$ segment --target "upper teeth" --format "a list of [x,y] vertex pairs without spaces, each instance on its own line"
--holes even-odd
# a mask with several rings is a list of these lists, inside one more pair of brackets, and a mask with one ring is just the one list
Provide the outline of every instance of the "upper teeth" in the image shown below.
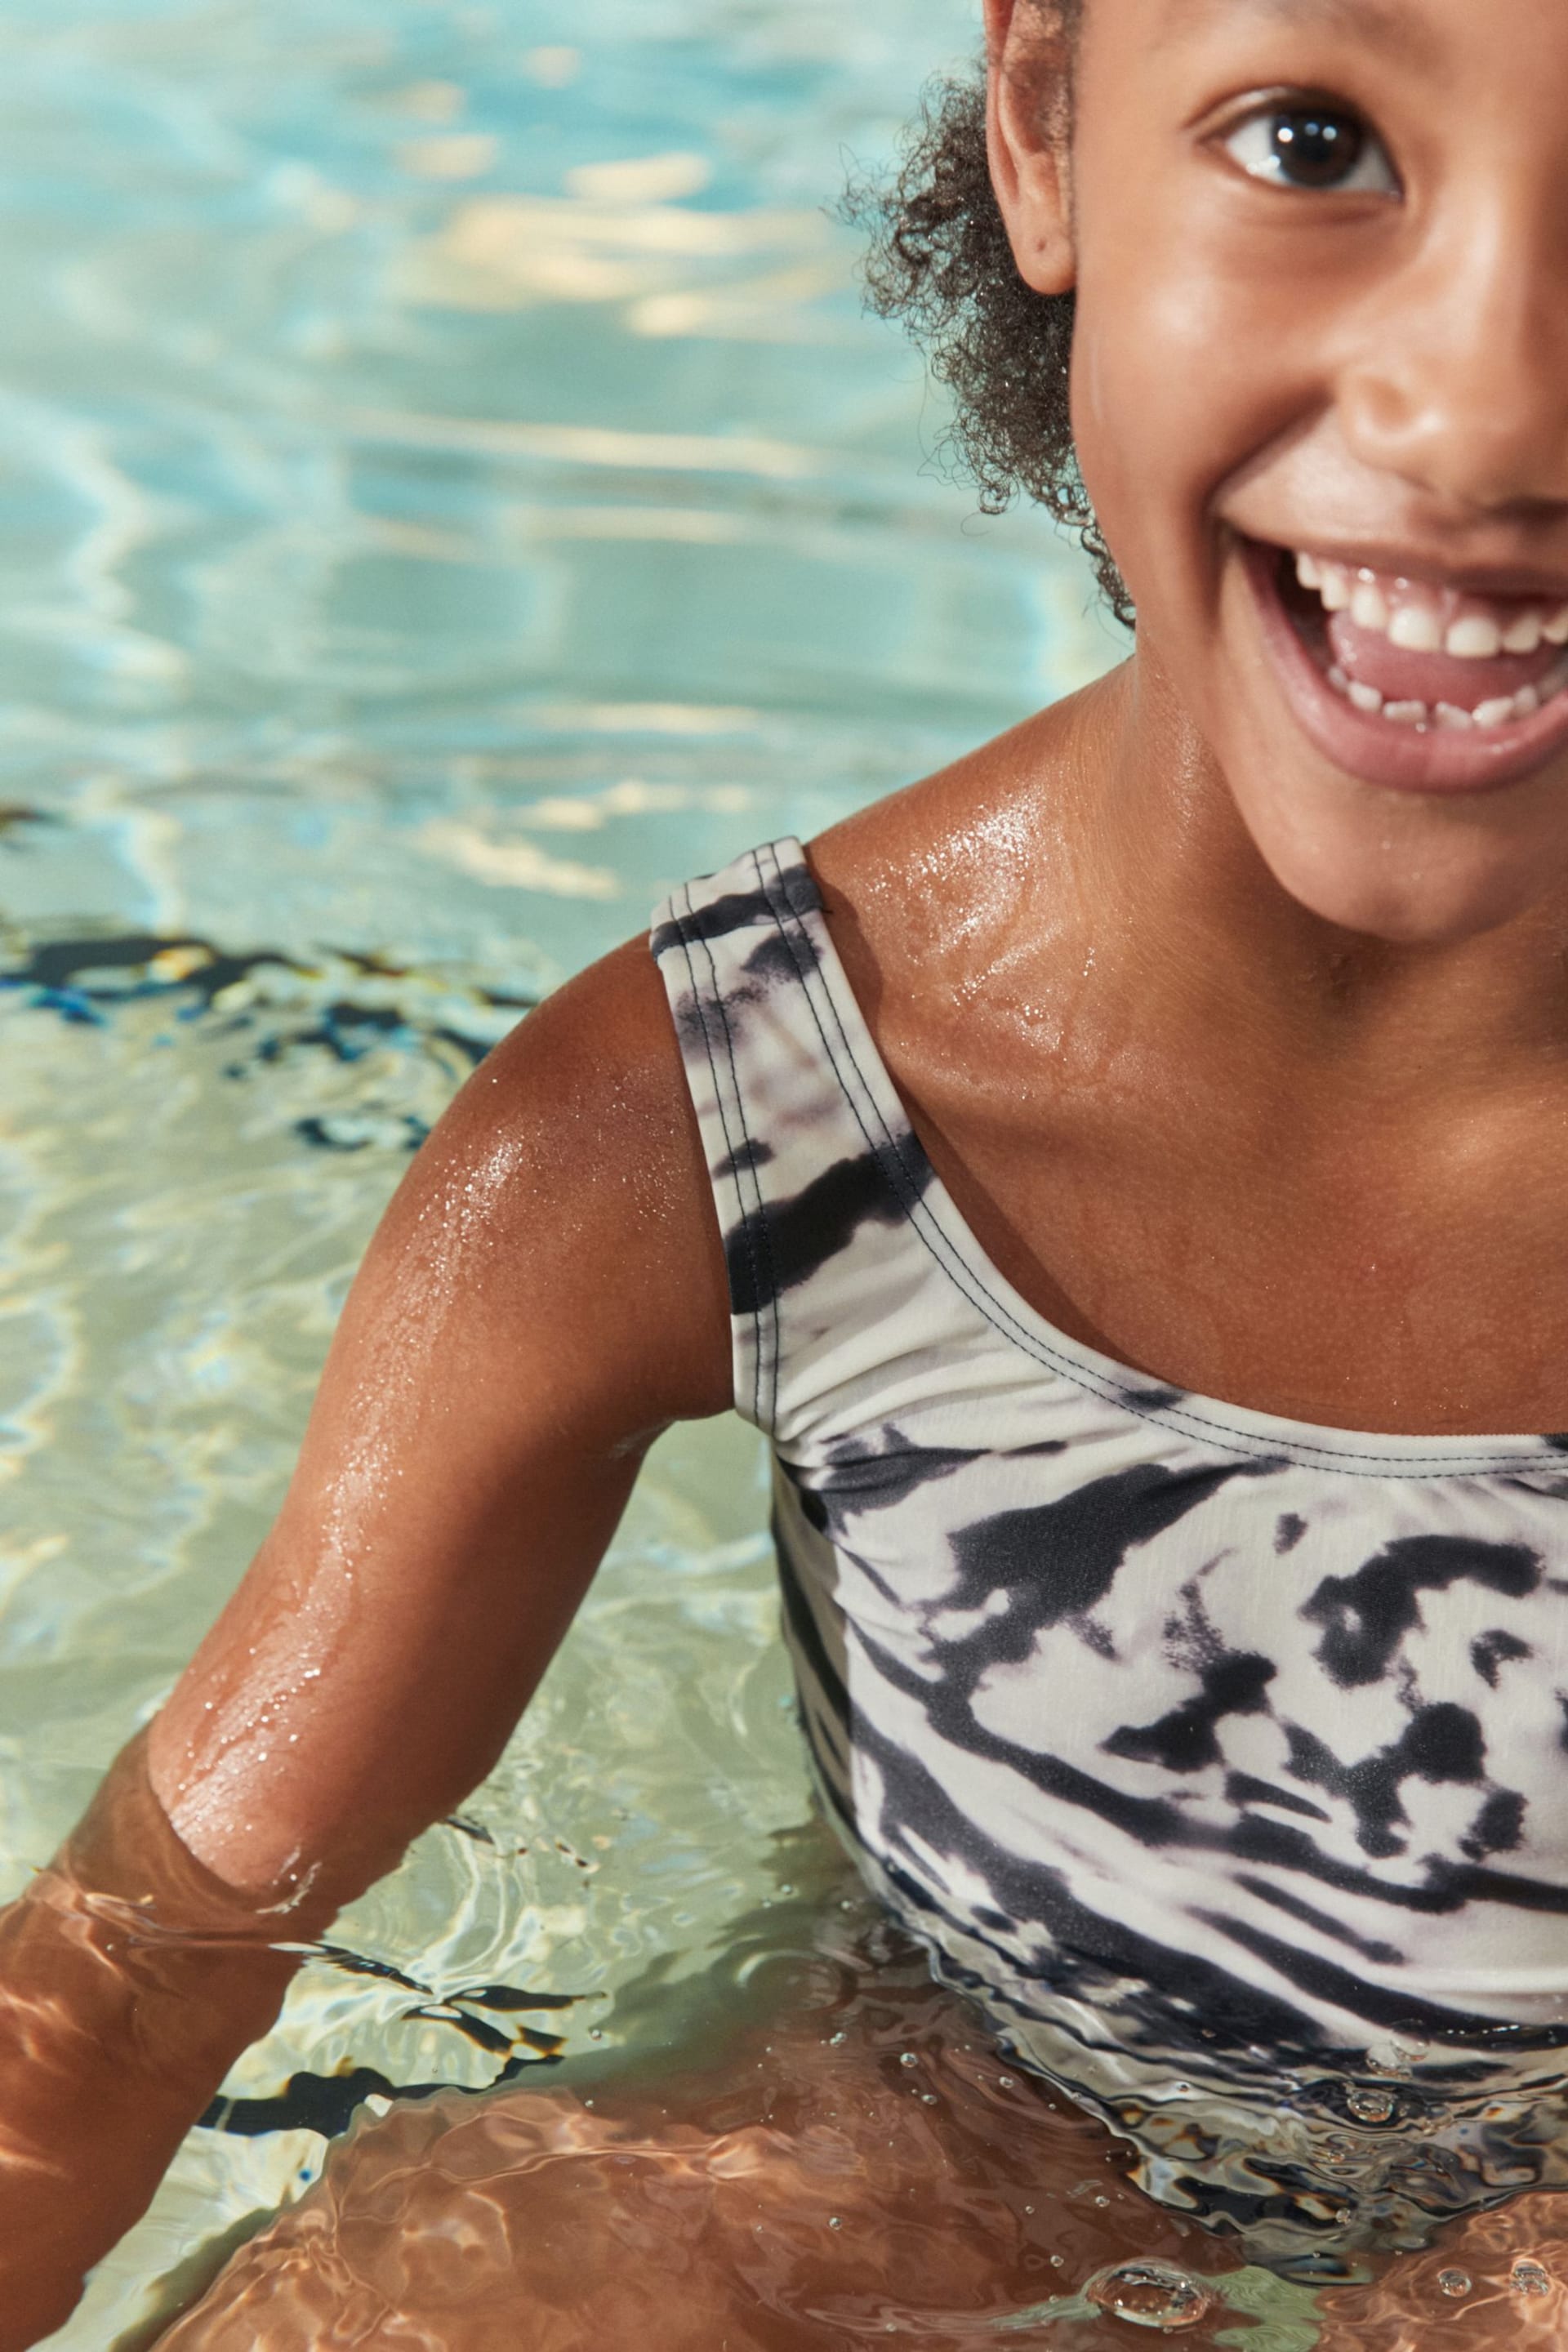
[[1415,652],[1443,652],[1459,659],[1491,660],[1503,652],[1521,656],[1535,652],[1543,641],[1557,646],[1568,646],[1568,603],[1547,601],[1521,607],[1483,609],[1479,599],[1468,599],[1470,609],[1454,613],[1456,596],[1411,581],[1388,582],[1371,572],[1303,552],[1295,559],[1301,585],[1317,593],[1328,613],[1349,612],[1357,627],[1387,636],[1394,646]]

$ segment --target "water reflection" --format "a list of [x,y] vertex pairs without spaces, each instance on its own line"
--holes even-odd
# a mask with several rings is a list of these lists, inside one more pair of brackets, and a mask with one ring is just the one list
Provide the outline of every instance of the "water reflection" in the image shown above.
[[[476,1057],[543,988],[637,928],[666,884],[768,835],[811,832],[1015,719],[1117,656],[1079,569],[1030,518],[983,527],[922,462],[938,429],[912,362],[858,316],[852,244],[827,216],[845,151],[879,152],[927,68],[968,49],[973,12],[952,0],[610,0],[594,11],[398,0],[9,4],[0,113],[0,1028],[8,1127],[0,1143],[0,1241],[14,1300],[0,1391],[0,1878],[10,1892],[79,1809],[102,1761],[158,1699],[269,1518],[347,1276],[406,1156]],[[227,2087],[225,2129],[195,2136],[153,2219],[102,2274],[67,2344],[100,2347],[163,2273],[321,2174],[328,2132],[378,2100],[419,2147],[479,2112],[396,2092],[490,2085],[531,2033],[560,2042],[569,2105],[525,2111],[563,2172],[606,2160],[585,2124],[702,2042],[720,1978],[765,2047],[754,2069],[795,2098],[785,2051],[835,2048],[917,2170],[940,2126],[954,2157],[944,2195],[1013,2159],[1026,2087],[891,1948],[818,1951],[823,1874],[778,1644],[754,1448],[727,1430],[685,1433],[661,1450],[580,1632],[494,1782],[360,1909]],[[830,2321],[937,2340],[956,2310],[994,2335],[1120,2343],[1141,2299],[1197,2343],[1242,2328],[1261,2352],[1342,2341],[1370,2352],[1478,2326],[1561,2338],[1568,2244],[1549,2196],[1465,2220],[1389,2278],[1283,2280],[1149,2205],[1070,2111],[1040,2112],[1058,2179],[984,2178],[1007,2208],[1014,2270],[919,2280],[898,2214],[858,2231],[869,2176],[821,2171],[780,2221],[763,2273],[776,2296],[860,2295]],[[1371,2064],[1310,2143],[1339,2214],[1425,2151],[1420,2115]],[[890,2249],[885,2278],[833,2290],[816,2277],[826,2233]],[[546,2017],[464,1998],[500,1990],[572,2000]],[[762,2124],[706,2114],[696,2092],[688,2126],[712,2144]],[[1194,2127],[1191,2096],[1164,2083],[1172,2142]],[[790,2022],[782,1976],[803,1950],[806,1981]],[[329,2114],[300,2084],[357,2086]],[[1229,2154],[1257,2161],[1256,2114]]]
[[[476,2352],[509,2339],[521,2300],[542,2333],[564,2324],[605,2342],[863,2345],[890,2337],[964,2352],[992,2341],[1071,2340],[1097,2352],[1130,2323],[1210,2346],[1260,2304],[1278,2317],[1306,2306],[1301,2292],[1248,2271],[1183,2218],[1149,2207],[1125,2181],[1123,2158],[1071,2105],[1005,2069],[978,2017],[931,1983],[923,1956],[884,1925],[819,1831],[779,1850],[797,1876],[769,1911],[736,1921],[734,1953],[708,1990],[702,2020],[637,2067],[572,2059],[559,2074],[478,2101],[425,2098],[363,2123],[283,2224],[253,2239],[195,2315],[169,2338],[169,2352],[226,2352],[266,2328],[268,2343],[291,2347],[397,2315],[398,2335],[431,2352]],[[1128,2263],[1130,2233],[1147,2250]]]

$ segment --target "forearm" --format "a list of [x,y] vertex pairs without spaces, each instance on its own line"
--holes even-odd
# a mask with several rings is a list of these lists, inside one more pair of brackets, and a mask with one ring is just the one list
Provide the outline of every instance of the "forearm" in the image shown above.
[[79,2296],[82,2276],[145,2210],[184,2136],[212,2098],[236,2057],[273,2022],[299,1960],[289,1948],[321,1934],[334,1906],[312,1892],[278,1906],[243,1900],[204,1870],[176,1837],[148,1780],[142,1738],[117,1759],[88,1814],[53,1862],[0,1916],[0,2352],[30,2344],[64,2320]]

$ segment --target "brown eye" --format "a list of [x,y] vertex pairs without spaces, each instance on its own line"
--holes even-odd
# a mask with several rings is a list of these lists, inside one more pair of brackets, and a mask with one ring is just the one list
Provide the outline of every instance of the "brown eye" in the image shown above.
[[1382,142],[1356,114],[1327,103],[1280,102],[1258,110],[1232,131],[1224,143],[1235,161],[1251,176],[1300,191],[1398,194],[1398,182]]
[[1365,148],[1365,132],[1360,123],[1317,110],[1277,114],[1273,121],[1273,144],[1280,176],[1296,184],[1316,187],[1337,185],[1353,173]]

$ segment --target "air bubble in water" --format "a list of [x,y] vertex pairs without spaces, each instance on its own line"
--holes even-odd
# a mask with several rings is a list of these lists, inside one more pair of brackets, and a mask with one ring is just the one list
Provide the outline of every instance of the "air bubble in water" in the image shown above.
[[1429,2045],[1421,2042],[1392,2038],[1370,2046],[1365,2054],[1365,2063],[1369,2072],[1384,2074],[1405,2074],[1428,2054]]
[[1367,2124],[1381,2124],[1389,2121],[1396,2114],[1397,2102],[1394,2093],[1379,2087],[1358,2085],[1349,2091],[1346,2101],[1348,2110],[1356,2120]]
[[1098,2308],[1134,2325],[1168,2333],[1197,2326],[1214,2307],[1215,2298],[1209,2287],[1172,2264],[1152,2260],[1125,2263],[1098,2273],[1084,2287],[1085,2297]]
[[1530,2259],[1521,2259],[1512,2265],[1510,2284],[1514,2292],[1529,2296],[1542,2296],[1550,2293],[1552,2284],[1550,2274],[1540,2263]]
[[1469,2294],[1473,2283],[1468,2273],[1459,2269],[1452,2268],[1442,2271],[1438,2275],[1436,2283],[1443,2294],[1453,2299],[1461,2299]]

